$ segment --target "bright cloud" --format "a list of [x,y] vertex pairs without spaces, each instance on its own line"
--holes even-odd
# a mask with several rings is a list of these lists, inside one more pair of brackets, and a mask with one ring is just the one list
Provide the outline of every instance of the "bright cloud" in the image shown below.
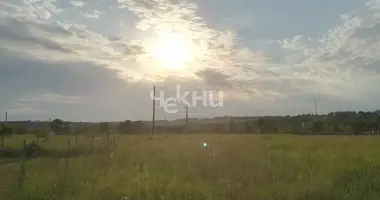
[[102,12],[95,10],[94,9],[92,13],[81,13],[84,17],[88,18],[92,18],[95,19],[99,18],[102,13]]
[[70,3],[74,6],[79,8],[82,7],[88,3],[82,2],[84,1],[80,1],[74,0],[76,1],[70,1]]

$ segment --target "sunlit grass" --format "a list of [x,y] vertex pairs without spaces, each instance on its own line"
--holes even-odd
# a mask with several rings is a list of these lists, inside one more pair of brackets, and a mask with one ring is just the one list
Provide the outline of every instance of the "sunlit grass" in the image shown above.
[[[378,137],[332,136],[251,135],[172,135],[168,136],[158,136],[151,140],[146,136],[122,136],[118,138],[118,144],[109,151],[71,157],[67,171],[64,158],[40,157],[26,162],[26,178],[21,188],[17,181],[20,162],[4,162],[0,164],[1,181],[8,183],[0,192],[4,199],[39,199],[43,200],[62,199],[122,199],[128,197],[128,199],[211,199],[231,200],[242,199],[369,199],[379,199],[380,177],[380,151]],[[67,148],[67,137],[58,136],[42,146],[63,150]],[[81,137],[79,141],[83,143],[86,138]],[[19,141],[14,143],[19,144],[22,139],[12,138]],[[82,148],[90,148],[85,144]]]

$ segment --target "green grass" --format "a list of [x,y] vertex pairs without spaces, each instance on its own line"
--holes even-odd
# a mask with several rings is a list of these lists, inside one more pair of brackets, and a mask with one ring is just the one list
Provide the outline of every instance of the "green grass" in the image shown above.
[[[302,136],[280,135],[208,135],[179,135],[157,136],[152,140],[145,136],[119,136],[117,146],[108,151],[70,157],[67,171],[64,158],[51,156],[35,158],[26,162],[26,176],[23,184],[19,187],[20,159],[0,158],[0,184],[5,184],[0,191],[0,197],[7,199],[53,200],[57,199],[73,200],[96,199],[119,200],[128,198],[128,200],[168,200],[205,199],[209,200],[270,199],[287,199],[291,200],[312,199],[380,199],[380,138],[375,136],[358,137],[352,136]],[[60,151],[67,150],[67,137],[57,136],[43,144],[44,148]],[[85,149],[90,148],[90,138],[81,137],[78,146],[72,148]],[[21,146],[22,138],[15,137],[6,139],[6,145]],[[202,142],[207,142],[209,147],[202,147]],[[101,138],[95,146],[101,146]]]

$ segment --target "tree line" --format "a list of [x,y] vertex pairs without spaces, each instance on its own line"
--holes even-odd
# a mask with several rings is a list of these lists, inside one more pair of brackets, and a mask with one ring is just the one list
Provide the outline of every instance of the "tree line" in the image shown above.
[[[373,132],[377,133],[380,129],[380,116],[374,112],[333,112],[326,115],[316,115],[280,116],[256,117],[230,117],[226,116],[209,123],[199,123],[203,120],[199,120],[195,123],[189,123],[186,128],[185,124],[174,125],[169,122],[165,125],[157,125],[156,130],[157,133],[185,133],[208,132],[231,133],[312,133],[325,132],[342,133],[346,132],[358,134],[366,132]],[[9,122],[1,125],[0,131],[0,135],[3,136],[14,134],[33,134],[37,137],[43,137],[50,134],[60,134],[64,135],[71,134],[101,134],[105,133],[132,134],[142,134],[151,132],[151,122],[134,121],[128,120],[122,122],[116,123],[105,122],[95,123],[67,122],[60,119],[55,119],[51,122],[25,123]]]

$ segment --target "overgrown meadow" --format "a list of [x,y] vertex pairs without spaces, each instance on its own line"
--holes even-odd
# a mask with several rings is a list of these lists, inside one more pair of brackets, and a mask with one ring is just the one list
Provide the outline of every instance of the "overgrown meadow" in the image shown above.
[[[91,145],[91,137],[81,136],[76,144],[75,137],[71,137],[68,147],[68,136],[54,136],[47,141],[39,141],[38,148],[32,157],[24,160],[25,167],[21,167],[23,162],[19,152],[22,147],[24,136],[15,136],[6,138],[4,150],[0,157],[0,198],[8,200],[16,199],[41,200],[96,200],[100,199],[109,200],[184,200],[189,199],[198,200],[281,199],[297,200],[306,199],[375,199],[380,199],[380,138],[376,136],[307,136],[238,134],[234,135],[210,134],[158,135],[151,139],[148,135],[134,136],[118,136],[115,143],[106,146],[102,137],[97,137]],[[29,145],[35,138],[31,136],[26,140]],[[25,169],[24,176],[21,169]]]

